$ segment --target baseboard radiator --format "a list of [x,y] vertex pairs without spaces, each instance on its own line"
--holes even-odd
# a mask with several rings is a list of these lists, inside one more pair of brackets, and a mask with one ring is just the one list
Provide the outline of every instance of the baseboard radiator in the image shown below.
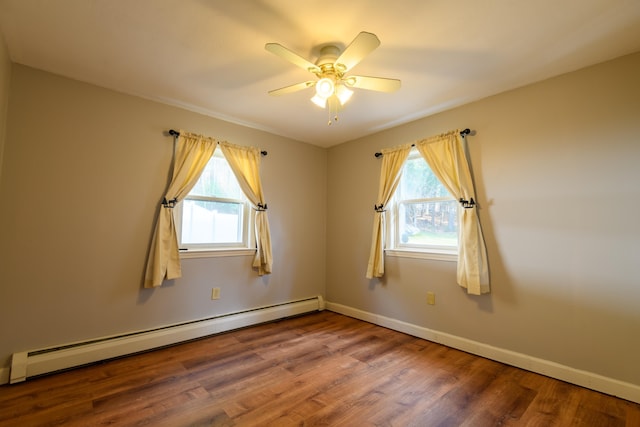
[[325,303],[321,296],[252,309],[179,324],[171,325],[151,330],[140,331],[49,348],[14,353],[12,357],[9,382],[14,383],[24,381],[28,378],[97,362],[179,343],[245,327],[324,309]]

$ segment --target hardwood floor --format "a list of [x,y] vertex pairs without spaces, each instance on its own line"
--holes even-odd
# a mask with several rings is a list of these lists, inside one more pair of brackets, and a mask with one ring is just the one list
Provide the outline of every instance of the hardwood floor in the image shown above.
[[324,310],[318,313],[257,326],[167,348],[0,387],[0,426],[96,426],[105,425],[128,426],[409,426],[640,426],[640,405],[515,368]]

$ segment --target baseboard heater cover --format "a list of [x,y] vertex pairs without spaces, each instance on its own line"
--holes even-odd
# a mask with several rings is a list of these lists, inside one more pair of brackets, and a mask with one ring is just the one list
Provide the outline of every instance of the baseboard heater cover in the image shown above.
[[27,378],[89,364],[96,362],[191,340],[283,318],[325,309],[323,297],[317,296],[312,298],[294,301],[207,318],[146,331],[140,331],[49,348],[14,353],[12,356],[9,383],[24,382]]

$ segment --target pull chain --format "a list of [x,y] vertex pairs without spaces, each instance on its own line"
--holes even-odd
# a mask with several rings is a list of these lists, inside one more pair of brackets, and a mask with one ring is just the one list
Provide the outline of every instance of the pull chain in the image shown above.
[[[334,94],[327,101],[328,106],[329,118],[327,125],[330,126],[332,125],[333,121],[337,122],[338,120],[338,101]],[[335,106],[335,110],[334,112],[334,108]],[[332,121],[332,117],[333,115],[333,119]]]

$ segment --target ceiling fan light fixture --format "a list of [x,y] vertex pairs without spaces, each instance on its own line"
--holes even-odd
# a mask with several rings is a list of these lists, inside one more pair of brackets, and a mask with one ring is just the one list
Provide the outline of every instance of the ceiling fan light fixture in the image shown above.
[[356,84],[357,80],[355,77],[351,76],[344,79],[343,80],[344,84],[348,86],[352,87]]
[[325,77],[320,79],[319,79],[315,86],[316,90],[316,96],[326,99],[330,97],[334,93],[335,87],[333,80],[329,78]]
[[349,89],[345,86],[340,84],[335,88],[336,95],[339,100],[341,105],[345,105],[349,100],[353,94],[353,91]]
[[264,46],[266,50],[313,74],[316,79],[291,85],[267,92],[273,96],[287,94],[315,86],[315,92],[311,101],[319,107],[329,111],[329,124],[338,120],[338,114],[353,95],[352,89],[362,89],[381,92],[392,92],[400,89],[400,80],[381,77],[363,76],[351,76],[347,75],[363,58],[374,50],[380,45],[380,41],[375,34],[361,31],[344,50],[336,44],[328,44],[320,47],[320,54],[314,64],[313,63],[281,45],[277,43],[268,43]]
[[328,98],[324,98],[316,94],[311,99],[311,101],[319,107],[324,109],[325,107],[326,109],[327,99]]

